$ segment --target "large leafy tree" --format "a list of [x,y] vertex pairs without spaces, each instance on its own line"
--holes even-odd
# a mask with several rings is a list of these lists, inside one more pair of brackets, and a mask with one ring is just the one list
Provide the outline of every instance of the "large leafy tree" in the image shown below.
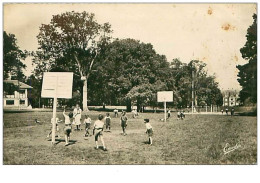
[[40,32],[38,36],[39,49],[35,54],[34,63],[36,64],[36,68],[35,72],[38,76],[42,75],[42,72],[57,68],[61,68],[67,71],[75,72],[73,73],[79,77],[82,82],[83,102],[83,109],[88,110],[87,104],[88,80],[93,69],[93,66],[102,50],[110,40],[110,35],[112,32],[111,27],[109,23],[99,24],[95,19],[95,14],[84,12],[80,13],[72,11],[56,15],[53,16],[49,24],[42,24],[40,28]]
[[3,34],[3,78],[6,79],[11,75],[12,77],[12,79],[19,79],[20,81],[24,81],[25,77],[25,76],[22,70],[26,68],[26,66],[23,62],[28,54],[28,53],[29,52],[20,50],[18,46],[17,45],[17,40],[14,34],[9,34],[4,31]]
[[255,13],[253,16],[254,21],[252,25],[248,28],[246,36],[247,40],[243,48],[240,49],[242,56],[245,60],[249,60],[247,61],[249,62],[243,65],[238,65],[237,67],[239,71],[238,76],[238,81],[242,87],[242,89],[240,92],[240,100],[244,103],[246,99],[247,100],[251,103],[256,103],[257,101],[257,16]]
[[[143,91],[145,85],[146,86],[156,85],[156,82],[159,81],[163,82],[167,80],[167,69],[169,69],[169,64],[167,61],[165,56],[157,54],[152,45],[150,44],[142,43],[136,40],[132,39],[126,39],[118,40],[118,39],[110,43],[102,55],[100,59],[99,65],[95,68],[97,69],[96,74],[91,75],[90,82],[95,80],[99,82],[91,82],[89,87],[98,88],[97,92],[92,90],[91,95],[93,99],[99,99],[108,103],[113,104],[125,104],[128,110],[132,109],[131,108],[131,104],[135,101],[132,100],[137,100],[138,106],[140,106],[139,103],[144,103],[143,97],[132,97],[133,91]],[[131,94],[128,93],[132,90]]]
[[[192,60],[187,64],[181,63],[181,61],[175,58],[171,63],[172,80],[175,85],[176,90],[175,94],[176,102],[177,107],[185,107],[191,105],[192,97],[192,79],[194,83],[194,106],[212,105],[210,104],[217,105],[222,105],[222,95],[214,76],[209,76],[206,70],[205,71],[206,64],[198,60]],[[168,87],[169,90],[172,87]]]

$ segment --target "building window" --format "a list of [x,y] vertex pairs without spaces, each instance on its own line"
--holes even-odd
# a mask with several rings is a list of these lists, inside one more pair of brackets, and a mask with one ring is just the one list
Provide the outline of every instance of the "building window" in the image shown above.
[[6,105],[14,105],[14,100],[6,100]]
[[25,105],[25,100],[20,100],[20,105]]
[[19,93],[19,97],[22,98],[26,98],[25,95],[25,90],[20,90]]
[[15,98],[14,95],[7,95],[4,97],[9,98]]

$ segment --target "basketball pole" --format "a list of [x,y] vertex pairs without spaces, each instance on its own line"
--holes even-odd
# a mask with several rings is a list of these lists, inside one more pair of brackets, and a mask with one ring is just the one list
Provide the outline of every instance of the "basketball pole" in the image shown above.
[[56,77],[56,80],[55,93],[53,104],[53,117],[52,132],[52,140],[51,144],[53,145],[55,144],[56,130],[56,116],[57,100],[57,91],[58,77]]
[[56,144],[55,143],[56,129],[56,113],[57,101],[57,97],[55,97],[53,103],[53,117],[52,132],[52,145]]
[[166,112],[167,114],[166,107],[166,101],[164,101],[164,120],[166,123]]

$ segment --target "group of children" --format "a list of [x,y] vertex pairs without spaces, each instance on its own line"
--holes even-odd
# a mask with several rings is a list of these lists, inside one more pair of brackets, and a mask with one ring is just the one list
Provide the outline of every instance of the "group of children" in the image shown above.
[[184,111],[182,110],[180,111],[178,111],[177,114],[177,118],[179,121],[179,119],[183,120],[185,117]]
[[[99,149],[98,142],[99,138],[100,139],[103,146],[104,151],[108,150],[106,149],[103,137],[103,133],[104,129],[105,128],[107,132],[111,132],[111,118],[109,113],[107,113],[105,117],[101,114],[98,115],[98,119],[94,122],[92,134],[95,136],[95,141],[96,149]],[[65,146],[69,146],[70,135],[72,132],[72,124],[76,125],[76,130],[80,130],[80,122],[75,122],[77,117],[79,117],[77,115],[81,116],[81,110],[76,109],[78,110],[77,111],[75,116],[75,108],[72,114],[70,111],[68,115],[67,115],[64,108],[63,114],[65,123],[64,131],[65,141]],[[84,123],[85,127],[85,132],[84,137],[86,137],[91,136],[90,132],[91,126],[92,121],[89,115],[85,115]],[[126,133],[127,121],[128,119],[125,111],[122,111],[122,115],[120,119],[123,133],[122,133],[125,137]],[[153,145],[152,144],[152,139],[153,131],[152,127],[149,122],[149,119],[145,119],[144,121],[146,124],[146,133],[148,134],[149,140],[149,144]],[[56,131],[59,132],[58,123],[61,122],[57,117],[56,119]],[[50,131],[47,137],[51,135],[52,131]],[[51,122],[53,123],[54,121],[52,118]]]
[[[231,116],[234,116],[235,111],[233,107],[232,106],[231,112]],[[228,114],[229,109],[227,108],[225,110],[227,116]],[[222,109],[221,108],[222,116],[224,111],[223,109]]]

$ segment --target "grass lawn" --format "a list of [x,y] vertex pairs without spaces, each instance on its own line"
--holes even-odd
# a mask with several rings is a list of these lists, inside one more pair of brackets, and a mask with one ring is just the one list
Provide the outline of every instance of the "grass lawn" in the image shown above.
[[[52,114],[51,112],[30,112],[26,113],[4,113],[4,136],[3,163],[6,164],[257,164],[257,117],[210,115],[186,115],[185,120],[177,120],[174,113],[172,118],[166,123],[158,120],[163,117],[163,113],[159,113],[155,114],[149,113],[140,114],[137,119],[132,119],[131,114],[127,114],[129,119],[126,136],[122,136],[119,118],[112,118],[112,133],[104,132],[104,138],[108,151],[95,150],[94,136],[83,138],[84,130],[80,131],[73,131],[71,138],[71,145],[65,147],[63,130],[64,124],[59,123],[61,139],[57,139],[57,145],[52,146],[49,138],[46,137],[51,127],[50,121]],[[151,146],[147,144],[148,139],[143,121],[144,118],[149,118],[154,129],[154,144]],[[242,145],[233,151],[225,155],[223,150],[227,142],[231,148],[237,144]],[[97,119],[98,112],[90,111],[89,113],[92,121]],[[62,112],[58,112],[58,117],[63,120]],[[34,119],[37,119],[42,123],[38,124],[34,123]]]

